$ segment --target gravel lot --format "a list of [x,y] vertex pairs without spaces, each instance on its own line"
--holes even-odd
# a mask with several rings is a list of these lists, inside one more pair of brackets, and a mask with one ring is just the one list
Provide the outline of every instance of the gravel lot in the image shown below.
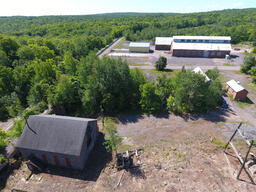
[[113,58],[117,58],[121,57],[129,63],[134,64],[148,64],[149,66],[153,66],[160,56],[163,56],[167,58],[168,64],[168,68],[176,68],[179,66],[183,66],[183,65],[188,67],[201,66],[225,67],[227,68],[229,67],[236,70],[243,62],[244,56],[244,54],[243,54],[245,50],[249,51],[247,47],[239,47],[239,51],[233,49],[231,55],[232,55],[232,59],[231,60],[227,60],[222,58],[202,58],[180,57],[172,57],[169,52],[161,51],[154,50],[154,46],[151,46],[152,53],[126,53],[112,52],[108,55]]

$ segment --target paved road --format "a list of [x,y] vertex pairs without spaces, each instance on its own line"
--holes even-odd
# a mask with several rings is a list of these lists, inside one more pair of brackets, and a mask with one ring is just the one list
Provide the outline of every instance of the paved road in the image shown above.
[[[201,66],[199,67],[203,70],[215,69],[213,68],[217,67],[219,70],[228,71],[236,71],[240,70],[240,66]],[[150,65],[145,65],[141,66],[130,66],[130,68],[134,68],[147,69],[154,69],[154,66]],[[167,65],[166,69],[178,69],[178,70],[182,69],[182,65]],[[197,65],[185,65],[185,68],[189,70],[191,70],[199,66]]]
[[102,59],[104,55],[106,55],[110,53],[111,51],[115,46],[117,44],[125,37],[122,37],[120,38],[109,47],[99,55],[99,58]]

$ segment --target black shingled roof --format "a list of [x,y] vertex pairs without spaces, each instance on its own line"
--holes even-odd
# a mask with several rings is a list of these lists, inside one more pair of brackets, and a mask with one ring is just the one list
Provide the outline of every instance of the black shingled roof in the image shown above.
[[88,119],[82,118],[70,117],[51,115],[33,115],[29,117],[29,118],[21,136],[18,142],[16,147],[19,148],[29,149],[63,154],[79,156],[81,152],[83,142],[85,138],[88,122],[95,121],[97,120],[93,119]]

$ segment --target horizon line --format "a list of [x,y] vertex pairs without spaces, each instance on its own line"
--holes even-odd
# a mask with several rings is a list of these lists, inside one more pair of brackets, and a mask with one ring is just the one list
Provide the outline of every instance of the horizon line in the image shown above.
[[142,12],[138,11],[132,12],[104,12],[100,13],[76,14],[61,14],[57,15],[53,14],[47,15],[14,15],[8,16],[4,15],[0,15],[0,17],[41,17],[54,16],[58,17],[59,16],[90,16],[99,15],[116,14],[184,14],[201,13],[214,12],[219,11],[219,12],[227,10],[239,10],[252,9],[256,9],[256,7],[248,7],[246,8],[232,8],[220,9],[204,11],[180,12]]

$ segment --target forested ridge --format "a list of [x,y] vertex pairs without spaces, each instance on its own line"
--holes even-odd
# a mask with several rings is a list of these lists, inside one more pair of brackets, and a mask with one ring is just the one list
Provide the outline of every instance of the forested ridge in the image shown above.
[[[254,42],[256,37],[256,9],[245,9],[241,10],[227,10],[204,13],[182,14],[150,14],[128,13],[106,14],[83,16],[55,16],[33,17],[0,17],[0,119],[4,120],[21,114],[27,107],[36,106],[41,110],[46,108],[49,103],[56,113],[80,116],[90,116],[99,114],[102,107],[106,113],[111,114],[132,110],[153,113],[170,110],[179,113],[199,113],[216,108],[220,101],[221,87],[217,79],[209,86],[201,76],[184,71],[169,79],[162,77],[155,82],[149,82],[140,70],[130,70],[127,64],[120,60],[116,61],[108,58],[98,59],[95,53],[118,37],[124,36],[129,40],[153,40],[155,36],[190,35],[231,35],[234,43],[245,41]],[[217,97],[210,100],[206,97],[208,93]],[[191,83],[195,84],[191,90]]]

